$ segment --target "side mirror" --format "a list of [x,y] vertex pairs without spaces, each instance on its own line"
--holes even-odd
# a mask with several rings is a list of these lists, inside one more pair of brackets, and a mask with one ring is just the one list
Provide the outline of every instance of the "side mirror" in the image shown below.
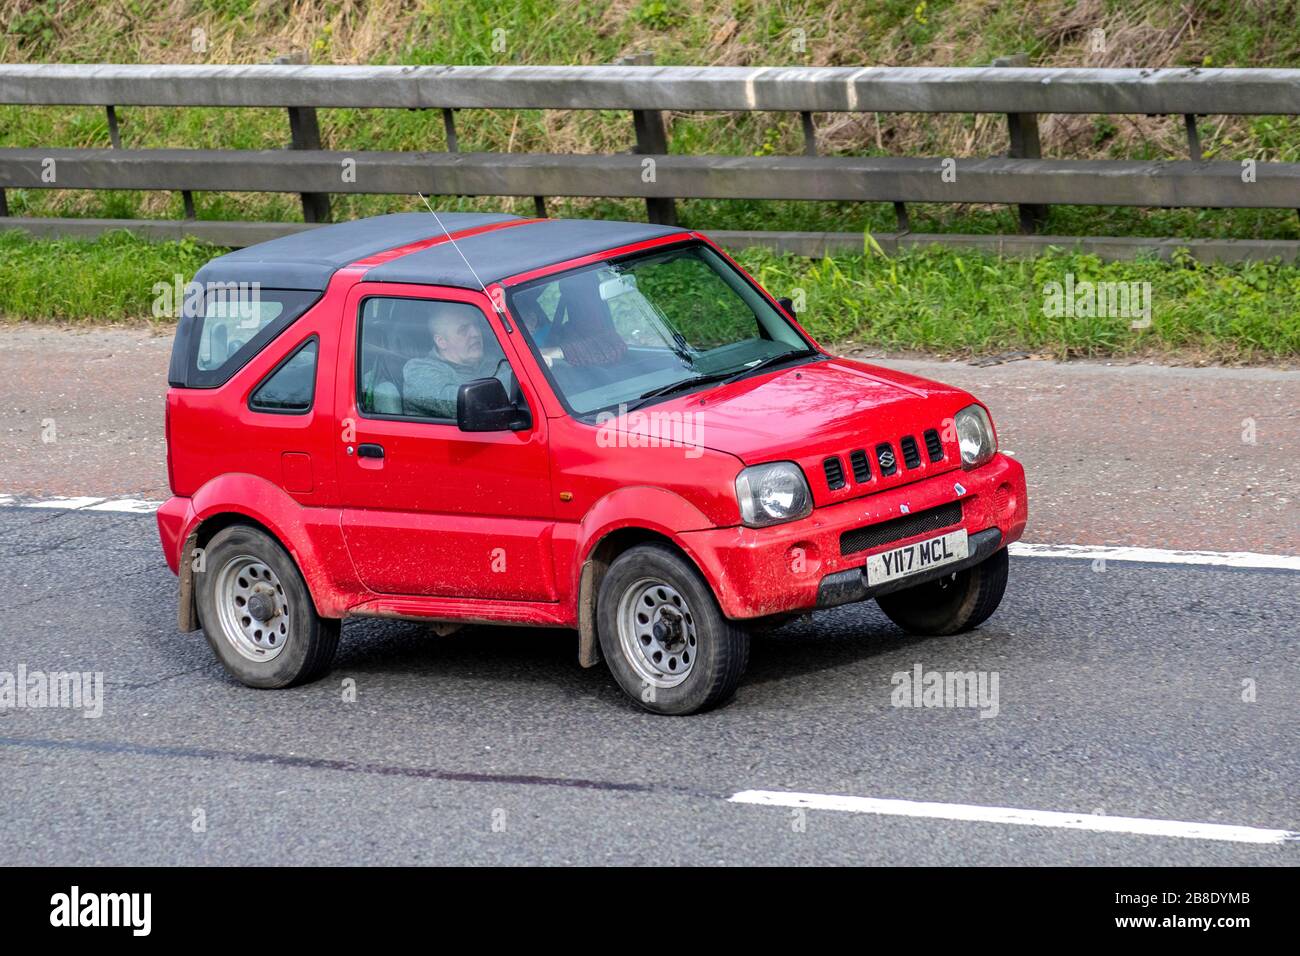
[[777,302],[786,313],[792,317],[794,316],[793,298],[783,297],[776,300]]
[[457,424],[459,429],[466,432],[519,431],[532,427],[532,418],[526,406],[520,407],[510,401],[503,384],[497,378],[482,378],[460,385],[457,395]]

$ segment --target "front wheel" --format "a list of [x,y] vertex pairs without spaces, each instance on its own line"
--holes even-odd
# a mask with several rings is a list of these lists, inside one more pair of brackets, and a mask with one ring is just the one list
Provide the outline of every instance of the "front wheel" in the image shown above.
[[723,615],[708,585],[690,563],[669,548],[655,543],[633,547],[614,560],[601,583],[597,603],[598,632],[603,655],[615,679],[626,693],[645,709],[659,714],[686,715],[723,703],[734,693],[748,664],[749,634]]
[[303,580],[290,555],[270,535],[249,526],[232,526],[219,531],[205,548],[204,570],[196,573],[196,592],[200,621],[209,644],[228,671],[241,682],[254,688],[282,688],[315,680],[327,673],[336,651],[340,632],[340,621],[320,617]]
[[971,567],[919,585],[877,597],[877,602],[883,612],[896,624],[909,633],[921,635],[951,635],[972,629],[980,625],[997,609],[1004,594],[1008,578],[1008,553],[1005,547],[983,561]]

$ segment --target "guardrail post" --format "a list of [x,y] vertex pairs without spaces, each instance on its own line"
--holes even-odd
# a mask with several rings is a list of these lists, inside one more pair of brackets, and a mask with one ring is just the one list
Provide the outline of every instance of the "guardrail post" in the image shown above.
[[121,142],[118,121],[116,113],[115,106],[110,105],[106,107],[107,123],[110,143],[113,148],[121,148]]
[[800,113],[804,142],[804,154],[808,156],[817,156],[818,152],[817,148],[815,127],[812,112],[806,111]]
[[444,108],[442,112],[448,152],[458,152],[458,142],[454,118],[454,110],[449,108]]
[[899,201],[893,203],[896,218],[897,230],[899,234],[910,232],[910,219],[905,202]]
[[9,217],[9,212],[5,190],[0,187],[0,217]]
[[[291,148],[301,150],[318,150],[322,149],[319,124],[315,108],[289,106],[288,111],[291,135]],[[329,193],[301,193],[301,197],[304,219],[308,223],[329,222],[331,215]],[[273,64],[296,64],[305,65],[308,61],[305,53],[298,53],[274,58]]]
[[1202,152],[1196,122],[1196,114],[1184,114],[1184,120],[1188,142],[1189,154],[1192,160],[1198,162],[1202,160]]
[[[1035,113],[1012,113],[1007,115],[1009,142],[1008,158],[1041,158],[1041,153],[1037,117]],[[1034,234],[1046,221],[1049,207],[1039,204],[1020,204],[1018,208],[1020,233]],[[1029,67],[1029,55],[1023,52],[1007,57],[996,58],[993,62],[993,67]]]
[[[111,148],[120,149],[121,143],[120,128],[115,106],[110,104],[106,108],[107,126]],[[196,217],[192,191],[182,189],[181,193],[184,211],[184,219],[193,221]],[[0,211],[0,215],[6,214]]]
[[[634,110],[633,114],[636,143],[635,153],[641,155],[664,155],[668,153],[667,138],[662,113],[657,110]],[[648,197],[646,203],[648,220],[652,223],[668,225],[677,225],[677,217],[674,198]],[[651,51],[616,59],[616,65],[653,65],[654,55]]]

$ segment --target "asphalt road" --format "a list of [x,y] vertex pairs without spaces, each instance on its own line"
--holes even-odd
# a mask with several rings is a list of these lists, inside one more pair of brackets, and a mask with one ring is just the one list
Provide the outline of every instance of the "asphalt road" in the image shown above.
[[[1300,474],[1300,370],[1253,368],[1187,368],[1030,360],[981,368],[967,363],[887,359],[865,354],[861,358],[967,388],[991,408],[1002,448],[1025,464],[1031,511],[1024,540],[1037,543],[1111,545],[1300,554],[1296,488]],[[127,495],[147,499],[165,499],[163,399],[171,340],[170,330],[114,329],[68,330],[36,326],[0,327],[0,495]]]
[[[441,639],[416,623],[348,621],[333,674],[316,684],[287,691],[249,691],[224,675],[201,636],[174,631],[174,579],[162,563],[152,516],[0,507],[0,668],[103,672],[103,716],[66,709],[0,709],[0,857],[15,864],[423,864],[516,863],[781,864],[1300,864],[1300,842],[1266,845],[815,810],[806,813],[727,802],[737,790],[770,789],[1300,830],[1300,656],[1295,653],[1300,576],[1292,571],[1185,567],[1013,557],[1011,583],[1001,610],[976,633],[952,638],[907,639],[870,604],[839,608],[756,640],[750,671],[735,701],[718,711],[689,718],[651,717],[625,701],[606,671],[576,666],[576,636],[563,631],[471,629]],[[926,670],[997,672],[998,714],[983,718],[975,708],[894,708],[891,677],[920,665]],[[355,681],[356,702],[343,701],[344,679]]]

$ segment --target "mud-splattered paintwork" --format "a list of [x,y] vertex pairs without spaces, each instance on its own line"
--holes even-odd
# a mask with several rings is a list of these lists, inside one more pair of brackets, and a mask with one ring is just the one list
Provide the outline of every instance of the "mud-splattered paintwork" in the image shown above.
[[[581,567],[602,539],[634,528],[670,540],[697,565],[728,617],[745,618],[812,609],[823,576],[862,565],[881,547],[842,557],[838,542],[841,532],[964,498],[964,525],[971,533],[997,526],[1006,544],[1021,537],[1027,513],[1023,468],[1002,454],[975,471],[963,471],[948,422],[974,398],[960,389],[833,355],[657,403],[655,413],[690,416],[693,448],[654,446],[648,421],[633,416],[609,426],[626,436],[612,447],[596,426],[568,416],[508,314],[497,314],[501,288],[600,259],[701,235],[679,233],[530,271],[485,290],[365,282],[366,270],[404,250],[375,255],[336,272],[319,302],[219,389],[170,388],[167,398],[169,473],[174,496],[157,512],[163,547],[171,570],[186,573],[193,560],[187,549],[207,521],[235,513],[264,525],[292,554],[322,616],[376,615],[424,619],[578,626]],[[357,409],[355,351],[358,308],[367,293],[458,300],[479,306],[511,362],[533,416],[533,427],[517,432],[465,433],[453,425],[367,418]],[[797,461],[809,481],[816,507],[807,518],[759,530],[741,526],[733,481],[745,465],[778,460]],[[873,447],[933,428],[944,434],[944,460],[909,470],[832,490],[821,467],[825,457]],[[265,375],[312,335],[320,340],[314,409],[304,415],[272,415],[249,410],[248,396]],[[364,442],[384,445],[384,459],[368,459],[347,452]]]

